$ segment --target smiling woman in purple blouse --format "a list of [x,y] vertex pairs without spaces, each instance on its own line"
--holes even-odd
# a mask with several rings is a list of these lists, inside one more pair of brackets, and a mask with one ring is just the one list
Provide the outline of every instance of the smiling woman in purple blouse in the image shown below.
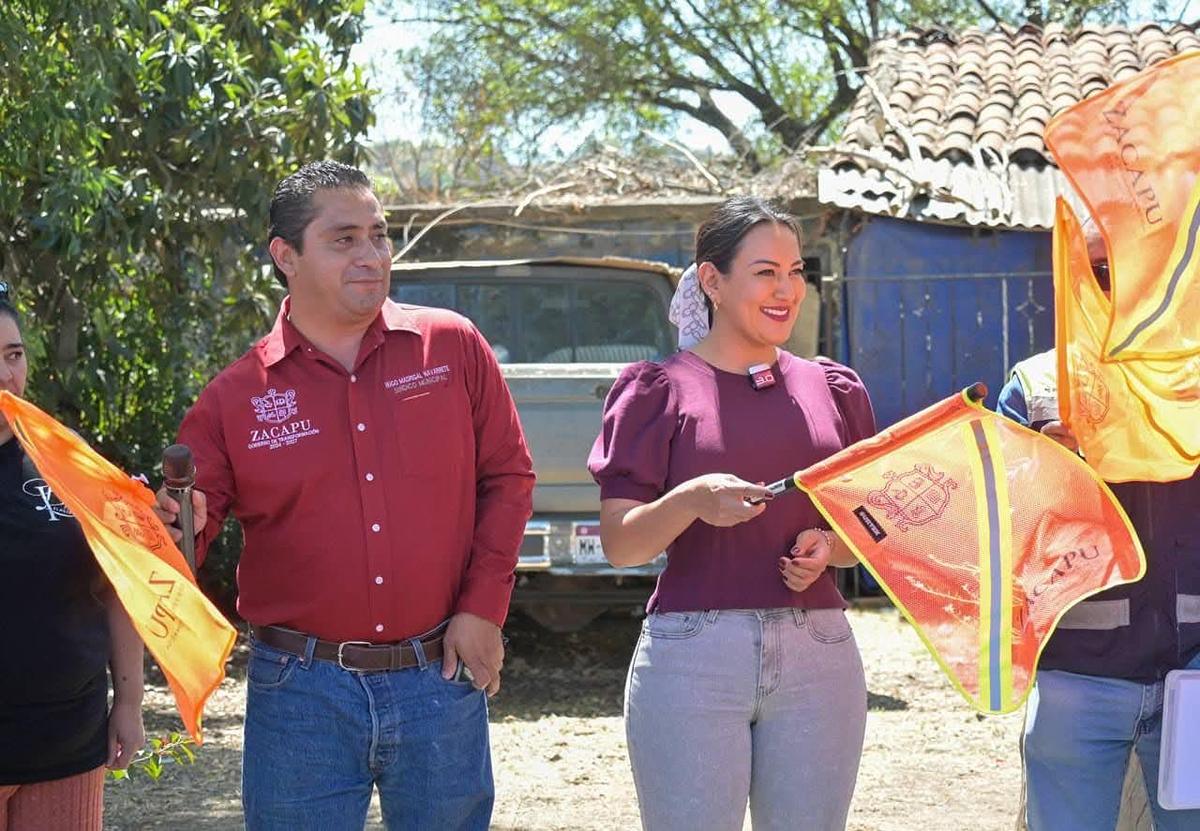
[[797,221],[759,198],[736,197],[719,205],[697,233],[696,265],[686,271],[672,305],[672,320],[680,327],[682,351],[661,362],[640,362],[625,369],[606,401],[603,425],[588,464],[601,489],[601,536],[606,556],[615,567],[646,564],[664,550],[668,553],[630,668],[626,692],[627,739],[643,824],[648,831],[741,830],[748,801],[755,829],[844,829],[858,767],[867,712],[862,663],[828,566],[850,567],[856,562],[805,495],[790,492],[772,504],[747,501],[771,496],[760,483],[781,478],[876,432],[867,391],[852,370],[824,359],[805,360],[784,351],[806,290]]

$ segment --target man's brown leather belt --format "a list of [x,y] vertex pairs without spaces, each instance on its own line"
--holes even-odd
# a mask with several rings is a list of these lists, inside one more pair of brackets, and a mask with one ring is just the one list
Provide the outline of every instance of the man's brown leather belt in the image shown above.
[[[363,672],[395,670],[420,666],[420,662],[411,641],[392,644],[377,645],[359,641],[333,642],[317,639],[313,654],[314,658],[335,663],[344,669]],[[275,626],[251,626],[253,638],[272,647],[302,657],[306,655],[308,635],[297,631]],[[440,628],[435,633],[419,641],[427,663],[442,659],[444,629]]]

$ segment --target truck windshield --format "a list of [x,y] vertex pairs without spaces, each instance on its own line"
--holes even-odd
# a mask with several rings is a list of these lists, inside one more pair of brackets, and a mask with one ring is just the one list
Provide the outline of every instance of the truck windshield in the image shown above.
[[673,331],[666,318],[666,299],[651,287],[631,280],[577,280],[559,281],[537,280],[460,280],[400,281],[393,278],[391,296],[398,302],[453,309],[472,320],[488,340],[501,363],[595,363],[661,359],[674,350]]

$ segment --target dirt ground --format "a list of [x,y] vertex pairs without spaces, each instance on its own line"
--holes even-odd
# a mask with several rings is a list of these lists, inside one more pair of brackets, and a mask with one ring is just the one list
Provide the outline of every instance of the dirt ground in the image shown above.
[[[510,640],[502,693],[492,701],[492,737],[497,793],[493,828],[507,830],[595,829],[601,831],[639,828],[636,801],[625,750],[621,712],[624,675],[641,623],[633,619],[605,618],[576,635],[553,635],[516,616],[506,630]],[[849,827],[858,831],[988,831],[1013,828],[1020,784],[1017,744],[1022,715],[982,718],[969,709],[945,679],[911,629],[893,609],[851,611],[851,619],[864,659],[870,696],[866,741]],[[245,658],[243,645],[232,664],[229,679],[211,700],[205,717],[206,739],[193,766],[171,766],[157,783],[140,776],[130,781],[108,783],[106,794],[106,829],[240,829],[239,772]],[[162,736],[180,725],[165,686],[152,686],[147,693],[147,734]],[[381,828],[377,803],[373,805],[367,828]]]

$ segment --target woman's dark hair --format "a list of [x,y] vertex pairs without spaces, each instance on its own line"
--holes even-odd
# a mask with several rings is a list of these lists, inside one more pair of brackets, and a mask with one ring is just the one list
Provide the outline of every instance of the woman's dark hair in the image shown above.
[[[305,230],[315,217],[316,211],[313,205],[313,197],[318,191],[345,188],[359,188],[371,190],[370,181],[366,175],[357,169],[338,162],[325,160],[309,163],[279,182],[274,192],[269,209],[269,220],[268,243],[276,237],[281,237],[298,252],[303,253],[303,237]],[[274,272],[278,281],[286,288],[286,277],[275,264]]]
[[[717,206],[697,231],[695,263],[711,262],[723,275],[727,273],[743,239],[754,228],[763,223],[771,223],[784,226],[794,233],[798,242],[803,243],[802,231],[797,219],[769,201],[756,196],[737,196],[726,200]],[[704,294],[711,325],[712,311],[711,300]]]
[[9,284],[0,280],[0,315],[7,315],[20,327],[20,316],[15,306],[12,301]]

